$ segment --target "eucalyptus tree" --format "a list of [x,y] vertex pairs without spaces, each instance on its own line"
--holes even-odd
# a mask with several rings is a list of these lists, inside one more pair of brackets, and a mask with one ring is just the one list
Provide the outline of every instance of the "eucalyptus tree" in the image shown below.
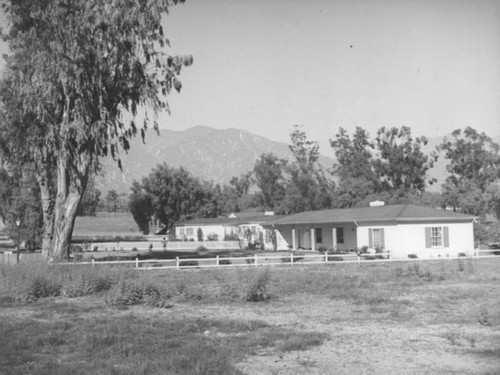
[[7,120],[3,126],[19,136],[2,141],[11,144],[16,141],[33,157],[40,181],[44,203],[44,221],[46,228],[44,247],[54,259],[62,257],[69,245],[77,209],[91,175],[100,171],[102,158],[111,155],[121,169],[120,152],[129,150],[131,138],[140,133],[144,140],[147,128],[159,129],[155,118],[160,110],[170,111],[166,98],[173,88],[180,92],[181,84],[178,78],[182,67],[192,64],[192,56],[171,56],[163,48],[170,44],[163,34],[162,19],[171,6],[183,0],[66,0],[13,0],[5,6],[11,29],[4,37],[9,44],[10,52],[1,85],[3,110]]
[[424,136],[413,138],[409,127],[403,126],[400,128],[395,127],[389,128],[382,127],[378,130],[375,142],[378,153],[378,157],[374,161],[374,169],[376,174],[385,186],[384,190],[401,191],[407,193],[413,191],[424,192],[428,183],[432,184],[437,180],[427,177],[428,170],[432,168],[437,160],[438,156],[435,152],[427,154],[422,151],[422,147],[427,145],[428,139]]
[[446,203],[456,209],[460,209],[465,212],[478,215],[487,212],[500,212],[500,146],[484,133],[480,133],[470,127],[466,127],[463,131],[459,129],[454,131],[451,138],[445,138],[438,148],[444,154],[444,158],[448,160],[447,169],[449,175],[442,187],[443,193]]

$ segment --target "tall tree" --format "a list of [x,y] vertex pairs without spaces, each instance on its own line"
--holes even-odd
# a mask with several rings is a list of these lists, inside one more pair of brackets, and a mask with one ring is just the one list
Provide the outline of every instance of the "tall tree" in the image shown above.
[[499,205],[499,194],[497,194],[500,177],[500,156],[499,152],[500,146],[484,133],[479,133],[471,127],[466,127],[463,131],[459,129],[453,131],[451,139],[445,138],[438,148],[444,154],[444,158],[448,160],[447,168],[449,175],[442,187],[443,196],[446,204],[467,213],[478,215],[489,212],[496,212]]
[[[144,139],[146,129],[151,127],[157,130],[156,115],[160,109],[169,110],[166,98],[173,88],[180,92],[181,84],[177,78],[182,67],[192,64],[192,57],[169,56],[162,48],[169,43],[163,34],[162,15],[167,13],[170,6],[183,0],[129,1],[125,0],[105,1],[12,0],[6,8],[11,25],[9,33],[5,36],[11,50],[1,87],[3,108],[8,114],[8,128],[31,129],[23,134],[34,134],[24,139],[26,148],[38,154],[36,165],[43,197],[48,202],[44,208],[46,227],[53,225],[53,236],[45,245],[54,259],[62,257],[69,245],[77,209],[91,175],[101,169],[101,158],[111,154],[121,168],[120,150],[129,150],[129,140],[139,132]],[[139,125],[137,114],[141,106],[145,110]],[[52,178],[56,181],[54,190],[49,189]]]
[[390,128],[381,127],[377,132],[376,143],[376,148],[378,152],[378,157],[373,163],[376,174],[384,186],[382,190],[389,190],[407,192],[413,191],[424,192],[428,183],[433,184],[437,179],[429,179],[426,172],[433,166],[438,157],[436,153],[429,155],[425,154],[422,150],[422,146],[427,145],[428,141],[426,137],[422,137],[412,138],[411,131],[409,127],[404,126],[400,128]]
[[338,207],[351,207],[363,204],[367,197],[377,193],[379,188],[373,165],[373,159],[372,152],[374,145],[370,138],[369,133],[361,127],[356,127],[355,131],[352,137],[348,134],[346,130],[341,127],[336,135],[334,140],[330,139],[330,144],[335,153],[336,161],[333,166],[332,172],[338,179],[338,187],[336,190],[336,200],[335,205]]
[[130,199],[129,206],[136,220],[140,228],[145,228],[146,217],[153,221],[156,226],[163,226],[170,229],[174,223],[182,219],[195,216],[204,217],[215,217],[221,212],[217,200],[220,188],[210,183],[199,180],[183,168],[172,168],[165,164],[158,164],[149,175],[143,178],[141,183],[134,182]]
[[285,194],[285,182],[283,173],[287,163],[285,159],[280,159],[275,155],[271,153],[266,154],[262,154],[256,162],[253,170],[257,187],[261,190],[259,195],[262,207],[267,210],[273,210],[277,207],[283,199]]
[[106,207],[108,211],[109,212],[113,212],[113,213],[115,217],[119,206],[119,195],[116,190],[112,189],[107,192],[105,199]]
[[285,196],[277,212],[288,213],[294,213],[309,210],[314,210],[332,207],[332,195],[335,188],[333,181],[329,180],[318,161],[320,156],[318,143],[308,139],[306,134],[300,126],[295,126],[290,135],[291,143],[289,147],[294,159],[286,166],[285,171],[287,176],[285,187]]

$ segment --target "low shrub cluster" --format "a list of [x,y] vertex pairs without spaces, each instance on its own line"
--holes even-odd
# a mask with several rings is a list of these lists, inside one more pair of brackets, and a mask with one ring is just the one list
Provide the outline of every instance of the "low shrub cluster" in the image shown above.
[[123,280],[112,287],[106,296],[106,303],[116,306],[119,305],[134,305],[143,304],[154,307],[167,308],[172,306],[169,302],[171,295],[157,286],[152,284],[145,284],[138,280],[126,280],[128,281]]
[[258,274],[250,285],[246,293],[245,300],[249,302],[260,302],[270,300],[271,296],[269,292],[269,286],[271,279],[271,275],[268,269],[263,269],[265,270]]

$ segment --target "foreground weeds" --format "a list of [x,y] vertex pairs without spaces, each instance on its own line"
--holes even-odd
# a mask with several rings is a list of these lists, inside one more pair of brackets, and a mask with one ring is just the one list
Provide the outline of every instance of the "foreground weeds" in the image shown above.
[[[47,301],[36,303],[38,312],[35,316],[21,320],[8,319],[0,328],[0,373],[17,374],[198,374],[241,374],[233,365],[248,355],[256,354],[263,350],[274,350],[280,352],[303,350],[320,345],[327,335],[311,332],[298,332],[271,326],[261,321],[248,321],[204,319],[178,319],[159,316],[152,318],[145,315],[98,310],[85,310],[68,312]],[[57,309],[58,314],[54,315],[53,309]]]
[[[320,351],[308,350],[318,346],[327,347],[328,360],[353,361],[346,373],[363,373],[370,366],[381,366],[377,345],[386,345],[387,334],[393,334],[388,350],[412,350],[419,352],[431,345],[425,364],[437,357],[435,351],[449,356],[466,355],[481,357],[493,363],[500,351],[497,344],[500,312],[498,301],[500,297],[498,261],[444,260],[433,262],[419,262],[364,264],[344,264],[269,268],[261,267],[209,270],[147,271],[115,267],[51,266],[32,262],[0,269],[0,374],[241,374],[238,365],[271,355],[273,360],[262,365],[262,370],[279,362],[281,357],[298,357],[294,352],[318,355]],[[393,363],[387,368],[380,367],[378,373],[390,373]],[[368,367],[359,365],[373,354]],[[442,364],[428,372],[440,373]],[[313,367],[314,360],[299,362]],[[326,366],[320,373],[329,373],[332,367]],[[349,348],[349,356],[345,358],[345,348]],[[396,358],[408,358],[400,353]],[[399,369],[405,369],[406,361]]]

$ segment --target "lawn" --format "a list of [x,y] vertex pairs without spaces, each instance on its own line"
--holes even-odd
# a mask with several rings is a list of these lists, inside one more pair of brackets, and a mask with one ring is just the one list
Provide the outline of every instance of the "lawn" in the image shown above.
[[0,269],[0,373],[7,374],[358,374],[499,374],[500,367],[500,259],[452,260],[390,264],[343,264],[285,268],[264,268],[140,272],[118,268],[71,268],[36,264]]
[[75,237],[84,236],[108,235],[112,236],[123,235],[139,235],[143,234],[139,231],[138,227],[130,213],[116,213],[116,215],[108,213],[103,213],[96,216],[77,216],[73,233]]

